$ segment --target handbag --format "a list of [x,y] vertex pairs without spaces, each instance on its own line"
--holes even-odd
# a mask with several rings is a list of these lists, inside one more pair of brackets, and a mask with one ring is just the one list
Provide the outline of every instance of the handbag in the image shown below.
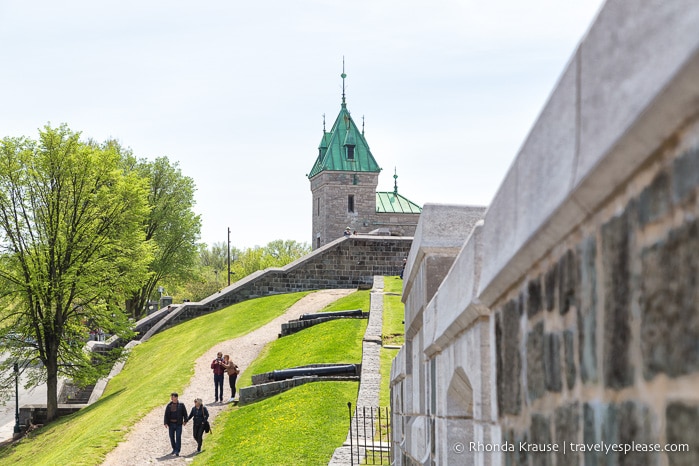
[[209,433],[211,432],[211,428],[208,420],[204,420],[203,427],[203,429],[205,433]]

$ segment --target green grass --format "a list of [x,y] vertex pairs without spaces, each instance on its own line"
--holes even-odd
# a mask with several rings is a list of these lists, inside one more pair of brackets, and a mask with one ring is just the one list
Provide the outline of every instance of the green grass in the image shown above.
[[110,381],[102,398],[96,403],[70,416],[59,419],[17,444],[0,450],[0,463],[19,465],[91,465],[101,463],[107,453],[123,440],[130,427],[157,406],[164,406],[168,401],[170,391],[182,391],[193,375],[194,360],[218,343],[246,334],[282,314],[289,307],[309,292],[272,296],[246,301],[184,323],[156,335],[148,341],[134,348],[122,372]]
[[329,312],[345,310],[351,310],[360,309],[364,312],[369,312],[370,308],[370,290],[363,290],[361,291],[357,291],[335,301],[324,308],[321,312]]
[[[402,345],[404,342],[404,306],[401,300],[400,294],[402,291],[403,281],[398,277],[384,277],[384,291],[387,293],[398,293],[398,295],[388,294],[384,294],[383,309],[382,338],[383,345]],[[380,371],[381,377],[379,406],[390,406],[390,371],[393,358],[397,355],[398,350],[382,348],[380,355]]]
[[316,325],[268,344],[262,351],[259,357],[245,370],[241,376],[240,387],[250,386],[252,375],[276,370],[317,363],[360,363],[362,358],[362,341],[367,323],[366,319],[339,319]]
[[[343,443],[348,431],[348,401],[356,404],[357,382],[317,382],[300,386],[271,398],[225,412],[217,418],[215,430],[222,434],[212,436],[205,441],[204,453],[196,457],[194,464],[311,465],[327,464],[335,449]],[[252,374],[316,363],[360,363],[362,356],[362,340],[366,329],[367,319],[341,319],[319,324],[269,343],[254,362],[241,374],[239,387],[250,386]],[[327,306],[325,312],[349,309],[369,309],[370,291],[357,291]]]
[[379,399],[379,406],[383,407],[390,406],[390,373],[392,362],[399,350],[382,348],[380,354],[380,378],[381,376]]
[[[262,351],[258,357],[239,377],[239,387],[250,386],[252,375],[274,370],[318,363],[360,363],[362,358],[362,340],[366,329],[367,319],[340,319],[313,326],[291,335],[279,339],[267,345]],[[320,312],[329,312],[338,310],[355,309],[369,310],[370,304],[370,294],[368,290],[354,292],[328,305]]]
[[276,396],[245,406],[221,413],[213,426],[214,434],[204,438],[203,452],[195,458],[193,465],[225,464],[246,465],[327,465],[336,447],[341,446],[346,437],[349,424],[347,402],[355,403],[358,387],[356,382],[315,382],[300,386]]
[[402,345],[404,342],[404,305],[401,301],[401,296],[385,294],[383,302],[383,312],[382,339],[384,345]]
[[403,285],[403,281],[400,277],[396,276],[385,276],[384,279],[384,292],[386,292],[402,294]]

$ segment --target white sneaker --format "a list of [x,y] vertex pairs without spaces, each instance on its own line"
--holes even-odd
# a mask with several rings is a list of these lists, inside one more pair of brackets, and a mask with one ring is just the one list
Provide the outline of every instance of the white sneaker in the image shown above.
[[228,403],[230,403],[234,401],[234,399],[232,396],[228,401]]

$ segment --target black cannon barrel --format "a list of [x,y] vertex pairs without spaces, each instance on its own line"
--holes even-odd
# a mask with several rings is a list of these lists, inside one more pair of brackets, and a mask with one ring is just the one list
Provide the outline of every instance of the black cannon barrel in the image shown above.
[[285,380],[290,378],[304,376],[318,376],[341,375],[356,375],[356,366],[352,364],[342,365],[316,367],[298,368],[278,370],[272,371],[270,378],[275,381]]
[[320,318],[325,317],[335,317],[339,316],[356,317],[362,317],[362,309],[357,309],[355,310],[347,310],[330,312],[312,313],[308,314],[304,314],[300,316],[299,320],[308,320]]

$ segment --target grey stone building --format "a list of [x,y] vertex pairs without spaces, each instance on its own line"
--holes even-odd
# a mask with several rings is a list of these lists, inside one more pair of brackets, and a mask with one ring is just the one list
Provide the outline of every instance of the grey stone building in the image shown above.
[[384,235],[405,236],[413,236],[422,208],[398,193],[396,173],[394,176],[394,190],[390,192],[377,192],[378,180],[381,169],[372,154],[364,135],[364,129],[360,131],[352,118],[345,101],[344,84],[345,75],[343,72],[343,89],[341,109],[330,131],[323,130],[323,135],[319,145],[317,158],[308,176],[311,184],[312,200],[312,248],[316,249],[342,236],[344,231],[349,227],[350,232],[361,234],[379,233]]

